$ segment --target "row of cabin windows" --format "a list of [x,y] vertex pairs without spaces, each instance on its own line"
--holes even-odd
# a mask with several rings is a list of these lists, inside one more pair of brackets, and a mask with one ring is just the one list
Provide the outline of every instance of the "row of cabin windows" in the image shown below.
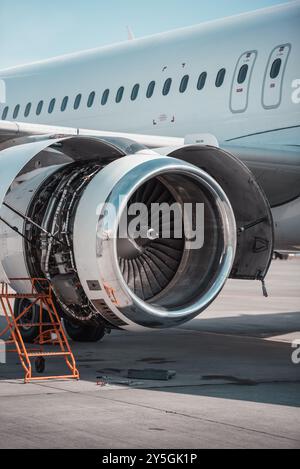
[[[187,90],[190,78],[189,75],[185,75],[181,81],[179,89],[180,93],[184,93]],[[164,84],[162,92],[163,96],[167,96],[170,92],[173,81],[172,78],[168,78]],[[207,72],[202,72],[197,83],[197,89],[202,90],[206,84]],[[156,81],[151,81],[148,86],[146,93],[146,97],[149,99],[153,96],[156,85]],[[225,76],[226,71],[223,69],[217,74],[216,87],[222,86]],[[138,97],[140,89],[140,84],[135,84],[131,93],[131,100],[135,101]],[[122,101],[125,90],[123,86],[118,89],[115,100],[117,104]],[[110,93],[110,89],[106,89],[103,94],[101,100],[101,105],[104,106],[107,104]],[[93,90],[89,95],[86,107],[91,108],[95,100],[96,94]],[[79,109],[82,99],[82,94],[78,94],[75,98],[73,108],[75,110]],[[62,101],[60,109],[63,113],[66,109],[69,101],[69,97],[65,96]],[[52,115],[56,104],[56,100],[54,97],[50,102],[48,108],[48,113]],[[40,115],[44,106],[44,102],[42,99],[38,104],[36,110],[36,115]],[[24,116],[28,118],[33,104],[29,103],[25,106]],[[13,114],[13,120],[18,117],[20,109],[20,105],[16,105]],[[6,120],[9,109],[5,106],[2,116],[2,120]]]
[[[273,79],[277,78],[281,70],[282,60],[278,58],[273,63],[270,72],[270,78]],[[249,65],[245,64],[240,68],[237,79],[238,84],[243,84],[247,77],[249,69]],[[226,74],[226,69],[222,67],[219,71],[216,78],[215,85],[218,89],[222,86],[224,82]],[[206,84],[207,78],[207,72],[202,72],[198,78],[197,87],[199,91],[203,90]],[[185,75],[182,79],[179,88],[179,93],[185,93],[188,87],[190,78],[189,75]],[[170,92],[173,80],[169,77],[164,83],[162,91],[163,96],[167,96]],[[156,85],[156,81],[151,81],[148,86],[146,93],[146,97],[149,99],[153,96]],[[135,101],[138,97],[140,89],[140,84],[135,84],[131,93],[131,100]],[[115,99],[116,103],[120,103],[124,95],[125,89],[123,86],[118,89]],[[101,100],[101,105],[104,106],[107,104],[110,93],[110,89],[106,89],[103,93]],[[93,90],[89,95],[86,107],[91,108],[95,100],[96,94]],[[75,99],[73,106],[75,110],[79,109],[82,99],[82,94],[78,94]],[[70,98],[67,96],[63,98],[60,109],[63,113],[66,109]],[[56,104],[56,100],[54,97],[50,102],[48,108],[48,113],[51,114],[54,110]],[[32,105],[33,104],[29,103],[25,106],[24,117],[28,117],[31,111]],[[41,100],[38,104],[36,110],[36,115],[40,115],[44,105],[44,101]],[[13,112],[13,119],[17,119],[20,109],[20,105],[16,105]],[[2,112],[2,120],[6,120],[9,109],[7,105]]]

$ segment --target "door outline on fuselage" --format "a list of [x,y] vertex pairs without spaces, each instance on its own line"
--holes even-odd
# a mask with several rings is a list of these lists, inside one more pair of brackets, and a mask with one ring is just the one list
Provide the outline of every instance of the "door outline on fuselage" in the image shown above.
[[[231,87],[230,100],[229,106],[232,113],[236,114],[245,112],[247,110],[249,102],[249,97],[251,81],[253,72],[257,58],[258,54],[258,50],[250,50],[241,54],[237,62],[234,73]],[[239,72],[242,66],[248,63],[243,61],[243,57],[250,59],[254,53],[254,58],[252,59],[250,71],[249,69],[247,75],[245,82],[241,84],[238,83]],[[234,101],[234,97],[237,93],[245,98],[245,104],[239,108],[233,106]]]
[[[262,92],[262,96],[261,100],[263,108],[267,110],[274,109],[278,108],[281,104],[282,99],[284,78],[287,65],[291,50],[292,47],[290,43],[285,43],[287,44],[282,44],[277,46],[271,51],[266,68],[264,75],[264,78]],[[270,88],[272,83],[271,82],[276,80],[281,79],[280,86],[279,97],[276,103],[269,105],[265,103],[267,85],[269,82]],[[279,74],[276,78],[272,79],[270,76],[271,68],[276,57],[275,53],[278,49],[279,53],[281,48],[288,48],[288,51],[284,59],[284,63],[281,65],[281,69]]]

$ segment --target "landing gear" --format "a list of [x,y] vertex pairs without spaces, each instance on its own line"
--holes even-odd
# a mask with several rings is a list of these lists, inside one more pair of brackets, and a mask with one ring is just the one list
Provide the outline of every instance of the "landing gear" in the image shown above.
[[[68,319],[64,319],[64,326],[67,333],[74,342],[98,342],[105,336],[105,326],[101,324],[83,325],[72,321]],[[20,330],[22,337],[25,343],[33,344],[39,335],[39,327],[31,325],[39,323],[39,307],[35,305],[28,310],[28,312],[19,320],[20,326],[21,324]],[[17,317],[30,305],[30,300],[25,298],[23,299],[16,299],[14,305],[14,316]],[[47,313],[44,309],[43,315],[46,315],[43,318],[46,323]]]
[[45,370],[45,367],[46,363],[44,357],[37,357],[35,361],[35,368],[38,374],[43,374]]
[[[37,324],[39,321],[39,306],[35,305],[30,308],[26,314],[18,321],[21,326],[19,330],[20,330],[23,339],[25,343],[30,343],[30,344],[34,343],[37,338],[39,334],[39,328],[36,326],[32,326],[32,324]],[[16,319],[31,303],[27,298],[21,299],[16,299],[14,303],[14,315]]]
[[67,332],[71,339],[76,342],[98,342],[104,337],[105,333],[105,326],[101,324],[89,325],[85,325],[77,324],[73,322],[68,319],[64,319],[64,325]]
[[276,250],[273,255],[274,260],[289,260],[289,254],[285,253],[276,252]]

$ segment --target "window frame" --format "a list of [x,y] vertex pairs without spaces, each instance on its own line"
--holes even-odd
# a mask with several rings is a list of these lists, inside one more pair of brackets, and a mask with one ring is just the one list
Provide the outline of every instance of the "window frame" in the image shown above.
[[171,77],[170,77],[166,79],[164,83],[162,92],[163,96],[168,96],[171,90],[172,85],[173,81]]
[[140,89],[140,85],[141,84],[137,83],[133,86],[131,94],[131,101],[135,101],[138,97]]
[[20,104],[17,104],[14,109],[13,114],[13,118],[14,120],[17,119],[18,116],[20,111]]
[[197,85],[197,90],[200,91],[204,89],[206,85],[208,74],[205,70],[203,73],[202,71],[198,78]]
[[24,111],[24,116],[26,119],[29,115],[31,111],[32,105],[32,103],[30,102],[28,103],[27,104]]
[[74,101],[73,108],[74,110],[78,110],[81,104],[82,98],[82,94],[80,93],[78,93],[75,98]]
[[41,113],[43,109],[44,103],[44,101],[42,100],[40,100],[37,105],[36,111],[36,115],[39,116]]
[[223,85],[225,80],[226,74],[226,67],[225,69],[224,67],[219,70],[216,78],[215,83],[216,88],[221,88]]
[[154,80],[152,80],[149,84],[147,88],[146,95],[147,99],[148,99],[152,98],[156,87],[156,81]]
[[[277,57],[273,62],[270,71],[270,76],[271,80],[275,80],[279,75],[281,70],[282,64],[283,63],[281,58]],[[279,67],[277,67],[277,65],[279,62]],[[273,73],[274,71],[276,72],[275,74]]]
[[121,103],[122,100],[124,95],[125,89],[124,85],[123,87],[122,85],[117,91],[115,101],[117,104]]
[[56,103],[56,98],[52,98],[49,103],[48,110],[48,114],[52,114],[54,111],[54,110]]
[[107,104],[110,94],[110,89],[106,88],[108,89],[105,89],[102,95],[101,100],[101,105],[104,106]]
[[92,107],[95,101],[96,93],[95,91],[92,91],[89,95],[87,102],[87,107],[90,108]]
[[186,92],[189,84],[190,78],[190,76],[186,74],[186,75],[183,76],[181,81],[180,83],[179,92],[182,94]]
[[[249,71],[249,65],[247,64],[243,64],[240,68],[237,79],[237,83],[240,85],[244,84],[247,78]],[[244,70],[246,70],[245,74],[244,71]]]
[[62,111],[60,112],[65,112],[67,108],[69,101],[69,96],[65,96],[62,100],[60,110]]
[[9,106],[5,106],[2,112],[1,120],[2,118],[2,120],[6,120],[8,115],[9,110]]

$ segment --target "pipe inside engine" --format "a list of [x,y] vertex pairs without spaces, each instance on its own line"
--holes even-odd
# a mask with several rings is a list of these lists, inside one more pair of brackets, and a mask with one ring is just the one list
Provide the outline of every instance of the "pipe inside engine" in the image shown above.
[[85,294],[78,277],[73,250],[73,226],[76,209],[82,193],[89,182],[103,167],[98,163],[93,162],[89,163],[75,163],[62,167],[45,181],[37,192],[29,208],[27,217],[35,221],[35,224],[27,223],[25,229],[28,241],[26,245],[27,261],[32,277],[45,277],[51,281],[59,304],[67,315],[76,320],[89,321],[96,316],[93,308]]

